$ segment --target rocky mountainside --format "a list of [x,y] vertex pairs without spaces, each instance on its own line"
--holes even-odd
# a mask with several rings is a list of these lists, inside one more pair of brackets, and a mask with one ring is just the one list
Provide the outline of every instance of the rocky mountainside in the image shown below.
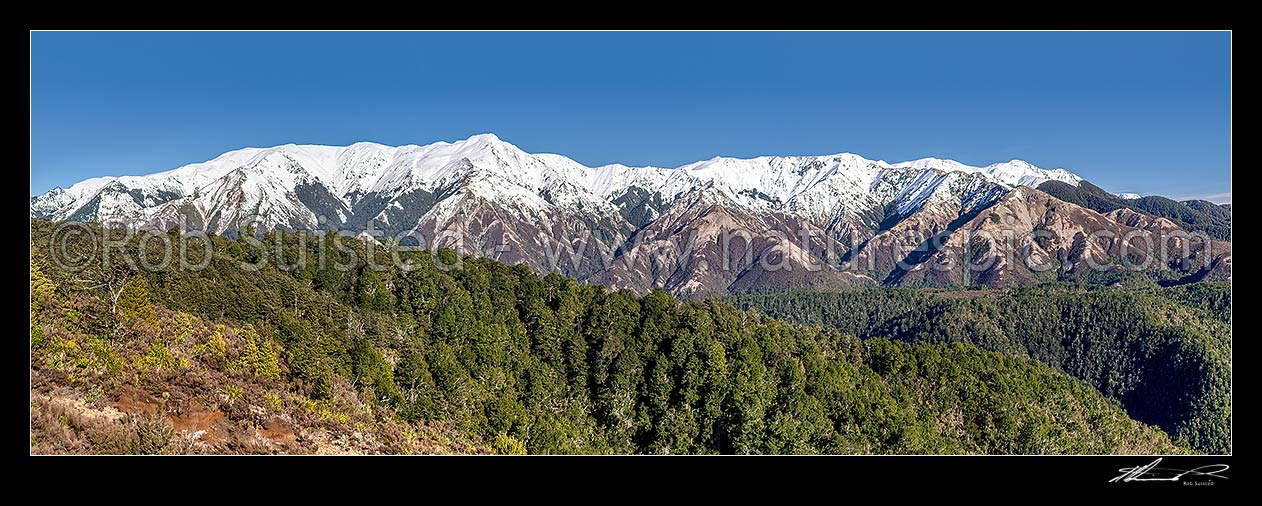
[[[1127,253],[1115,245],[1089,246],[1077,237],[1099,230],[1154,233],[1033,190],[1046,182],[1074,189],[1083,179],[1062,169],[1043,169],[1018,160],[979,167],[933,158],[897,163],[870,160],[849,153],[821,156],[770,156],[751,159],[715,158],[674,168],[610,165],[591,168],[558,154],[530,154],[488,133],[456,142],[394,147],[362,142],[347,147],[294,145],[236,150],[209,161],[151,175],[95,178],[31,198],[31,216],[56,220],[121,221],[135,227],[197,229],[233,236],[240,230],[339,230],[397,239],[401,244],[448,248],[640,292],[657,285],[683,297],[796,288],[835,289],[858,285],[899,284],[955,285],[977,283],[1000,285],[1075,274],[1088,250],[1114,260]],[[1071,234],[1033,248],[1035,256],[1058,259],[1066,268],[1035,276],[1008,260],[967,277],[960,266],[919,273],[950,255],[938,250],[983,244],[969,238],[981,231],[1028,235],[1039,229]],[[1225,255],[1229,280],[1229,243],[1200,246],[1196,253],[1215,262]],[[1167,279],[1204,274],[1207,264],[1194,266],[1181,257]],[[1168,259],[1146,270],[1172,271]],[[1012,243],[1017,250],[1036,244],[1024,239]]]
[[1150,216],[1169,219],[1180,227],[1190,231],[1204,232],[1212,238],[1227,241],[1231,240],[1231,213],[1230,204],[1222,205],[1203,200],[1189,200],[1181,202],[1161,196],[1145,196],[1129,193],[1115,195],[1087,182],[1081,181],[1074,185],[1049,180],[1038,185],[1038,189],[1059,199],[1103,213],[1107,213],[1119,209],[1128,209]]

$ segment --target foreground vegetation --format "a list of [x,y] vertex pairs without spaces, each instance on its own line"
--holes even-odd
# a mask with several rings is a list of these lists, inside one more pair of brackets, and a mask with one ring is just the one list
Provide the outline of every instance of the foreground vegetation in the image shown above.
[[859,337],[885,337],[906,342],[967,343],[1011,356],[1033,359],[1080,379],[1121,404],[1134,419],[1159,426],[1196,450],[1211,453],[1230,453],[1231,417],[1231,284],[1202,282],[1178,287],[1130,289],[1093,286],[1053,285],[1004,291],[938,292],[892,289],[859,291],[836,294],[807,292],[734,296],[727,299],[740,308],[755,308],[771,316],[801,323],[822,325]]
[[[52,223],[32,220],[32,451],[44,453],[296,452],[691,453],[1173,453],[1188,451],[1155,428],[1135,421],[1090,386],[1038,362],[965,344],[906,342],[825,327],[790,324],[714,300],[684,304],[659,291],[639,297],[483,259],[458,259],[452,251],[405,253],[413,268],[375,270],[364,264],[365,244],[347,240],[326,249],[327,261],[289,270],[270,265],[255,273],[240,269],[239,262],[279,258],[292,265],[301,254],[318,259],[320,238],[289,234],[272,235],[265,251],[240,240],[215,237],[211,263],[203,270],[125,268],[125,257],[154,246],[134,241],[99,266],[73,272],[52,261],[48,247]],[[90,251],[89,243],[69,241],[69,251]]]

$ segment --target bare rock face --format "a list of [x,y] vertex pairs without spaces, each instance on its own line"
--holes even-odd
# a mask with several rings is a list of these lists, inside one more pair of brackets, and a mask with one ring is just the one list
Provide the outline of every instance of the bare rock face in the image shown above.
[[1104,214],[1105,216],[1121,224],[1132,227],[1153,231],[1167,231],[1180,230],[1180,227],[1171,220],[1161,217],[1156,217],[1149,215],[1127,208],[1122,208]]
[[1031,188],[1015,188],[999,201],[953,231],[921,261],[909,266],[889,281],[901,285],[953,286],[976,284],[991,286],[1009,286],[1062,279],[1102,280],[1123,271],[1145,272],[1172,271],[1175,277],[1190,276],[1212,269],[1225,254],[1229,265],[1218,269],[1229,269],[1230,244],[1185,232],[1168,220],[1132,215],[1133,211],[1117,211],[1108,216],[1060,200]]
[[838,257],[840,245],[821,228],[806,220],[776,212],[757,214],[742,208],[711,189],[703,189],[680,198],[655,220],[635,233],[608,267],[591,278],[592,282],[640,291],[657,285],[682,297],[701,298],[736,291],[751,291],[799,288],[841,289],[860,284],[873,284],[870,279],[840,271],[828,261]]

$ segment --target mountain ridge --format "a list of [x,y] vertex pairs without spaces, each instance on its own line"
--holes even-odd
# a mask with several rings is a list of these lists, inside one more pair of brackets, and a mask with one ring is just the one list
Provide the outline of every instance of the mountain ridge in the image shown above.
[[[659,285],[684,298],[807,286],[835,289],[873,284],[971,283],[958,268],[927,277],[904,272],[921,268],[925,260],[948,261],[948,255],[922,249],[971,249],[972,243],[959,238],[938,244],[957,230],[1029,234],[1050,227],[1083,235],[1099,229],[1126,233],[1135,228],[1054,197],[1047,215],[1018,226],[977,222],[977,215],[1028,187],[1095,188],[1065,169],[1043,169],[1018,160],[976,167],[932,157],[895,164],[847,153],[819,156],[716,157],[673,168],[612,165],[590,167],[559,154],[531,154],[489,133],[458,141],[393,147],[363,142],[344,147],[288,144],[271,148],[243,148],[209,160],[146,176],[95,178],[31,198],[31,216],[52,220],[121,221],[136,228],[167,230],[176,227],[233,236],[240,230],[349,230],[351,234],[407,239],[641,292]],[[1052,242],[1054,249],[1028,248],[1065,262],[1067,272],[1096,252],[1112,259],[1131,251],[1116,242],[1089,246],[1070,236]],[[1001,285],[1046,279],[1019,269],[1013,273],[990,272],[983,282]],[[1229,244],[1197,247],[1220,259]],[[842,262],[858,259],[867,264],[850,272]],[[1188,276],[1187,262],[1165,278]],[[1005,208],[1015,216],[1028,214],[1011,205]],[[1068,227],[1055,220],[1086,220]],[[1230,279],[1229,266],[1214,277]]]
[[[284,144],[267,148],[248,147],[227,152],[207,161],[189,164],[174,169],[141,176],[105,176],[88,179],[65,188],[57,187],[32,199],[33,212],[47,218],[67,218],[66,207],[82,207],[107,186],[117,183],[130,190],[189,196],[233,170],[247,166],[258,166],[272,159],[272,173],[283,174],[283,161],[290,160],[303,168],[313,180],[326,186],[336,198],[352,203],[364,194],[401,191],[422,182],[437,187],[459,173],[458,159],[487,161],[488,151],[524,165],[541,165],[521,174],[497,174],[519,185],[545,189],[555,176],[572,183],[581,183],[585,192],[611,200],[631,186],[654,185],[654,189],[679,194],[682,186],[699,181],[715,181],[739,191],[758,184],[767,195],[783,202],[836,175],[837,171],[862,172],[866,169],[914,169],[922,171],[980,173],[1006,184],[1033,186],[1050,179],[1074,184],[1082,179],[1062,169],[1042,169],[1019,160],[975,167],[948,160],[929,158],[896,163],[872,160],[850,153],[803,156],[762,156],[748,159],[716,157],[671,168],[649,166],[637,167],[615,164],[589,167],[557,153],[529,154],[491,134],[479,134],[461,141],[395,147],[369,142],[359,142],[346,146]],[[839,161],[827,171],[819,171],[823,160]],[[801,167],[813,172],[807,178],[805,169],[794,176],[787,171]],[[751,167],[766,169],[760,172],[740,171]]]

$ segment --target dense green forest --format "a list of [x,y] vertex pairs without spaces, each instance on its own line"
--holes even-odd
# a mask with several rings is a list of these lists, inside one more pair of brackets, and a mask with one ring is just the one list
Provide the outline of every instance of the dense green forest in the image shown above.
[[[403,253],[407,268],[371,269],[364,243],[328,235],[270,234],[263,250],[242,239],[214,238],[210,261],[203,270],[126,268],[126,259],[160,258],[159,241],[133,240],[83,269],[67,269],[50,256],[51,222],[32,220],[32,446],[42,452],[221,452],[320,451],[339,444],[359,451],[390,452],[607,453],[1175,453],[1188,450],[1153,427],[1135,421],[1090,386],[1033,360],[972,347],[973,338],[937,343],[899,341],[929,321],[905,320],[894,326],[879,308],[870,324],[851,330],[787,323],[716,300],[683,303],[658,290],[640,297],[484,259],[460,258],[451,251]],[[210,430],[200,446],[175,444],[172,430],[183,425]],[[64,242],[72,255],[95,249],[77,236]],[[1169,353],[1180,353],[1194,341],[1171,339]],[[206,252],[194,242],[184,254],[199,259]],[[256,273],[241,269],[240,263],[266,261]],[[970,318],[983,331],[989,315]],[[909,302],[920,305],[920,296],[897,292]],[[156,414],[127,414],[140,405]],[[389,254],[378,251],[375,258],[389,266]],[[1217,448],[1185,436],[1197,448]]]
[[1014,289],[1003,292],[935,292],[900,289],[865,290],[842,293],[796,293],[732,296],[726,300],[741,308],[755,308],[771,316],[802,323],[824,325],[861,338],[883,337],[907,342],[968,343],[1012,356],[1031,358],[1082,380],[1123,405],[1131,417],[1160,427],[1197,450],[1213,453],[1230,453],[1231,395],[1231,284],[1203,282],[1168,288],[1127,289],[1095,286],[1056,285]]
[[1231,216],[1230,209],[1207,201],[1197,200],[1182,202],[1159,196],[1147,196],[1136,199],[1123,199],[1086,181],[1082,181],[1076,186],[1059,181],[1046,181],[1037,188],[1059,199],[1103,213],[1123,208],[1127,208],[1149,215],[1168,219],[1189,231],[1203,231],[1212,238],[1227,241],[1231,241]]

